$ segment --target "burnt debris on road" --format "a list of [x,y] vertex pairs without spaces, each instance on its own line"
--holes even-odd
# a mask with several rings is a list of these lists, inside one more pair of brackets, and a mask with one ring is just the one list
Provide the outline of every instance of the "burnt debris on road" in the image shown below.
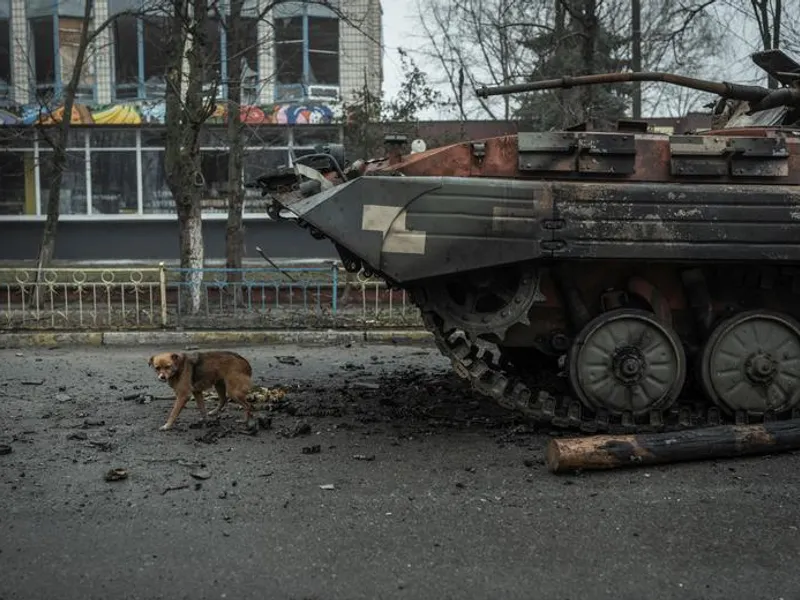
[[[235,423],[242,413],[233,405],[217,420],[200,424],[193,406],[171,432],[158,431],[172,400],[147,367],[147,357],[162,348],[73,349],[0,351],[1,448],[13,450],[0,458],[0,598],[214,597],[331,598],[529,597],[533,588],[545,597],[784,598],[799,585],[791,561],[800,549],[796,534],[800,475],[795,454],[631,470],[550,476],[542,458],[551,435],[472,392],[431,348],[355,345],[338,348],[233,348],[253,363],[255,423],[248,427]],[[664,582],[653,595],[652,578]]]

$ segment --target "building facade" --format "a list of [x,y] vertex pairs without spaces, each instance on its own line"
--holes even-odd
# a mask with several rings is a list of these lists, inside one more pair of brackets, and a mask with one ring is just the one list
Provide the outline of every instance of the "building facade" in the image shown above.
[[[79,85],[68,148],[69,160],[61,191],[62,221],[56,257],[71,258],[106,256],[110,258],[139,258],[144,237],[167,236],[143,245],[177,255],[173,203],[164,171],[165,14],[141,11],[142,0],[95,0],[93,23],[112,23],[96,33]],[[245,0],[239,27],[246,43],[239,56],[242,74],[242,113],[246,128],[245,180],[252,180],[267,169],[287,162],[290,150],[299,153],[310,151],[315,144],[341,140],[342,132],[337,120],[341,106],[365,87],[378,96],[382,85],[380,0],[338,0],[338,11],[302,0],[281,3],[268,12],[268,0]],[[15,243],[0,245],[0,260],[33,257],[46,210],[47,189],[52,170],[46,124],[58,120],[61,95],[75,63],[85,5],[83,0],[0,0],[0,236]],[[201,147],[204,227],[208,230],[211,255],[221,255],[214,240],[223,229],[228,188],[226,143],[228,42],[227,2],[208,21],[207,41],[216,59],[207,71],[204,90],[216,98],[216,108],[203,133]],[[251,228],[263,248],[272,229],[259,193],[249,189],[245,205],[249,241]],[[330,253],[327,248],[303,249],[306,239],[298,233],[298,249],[286,249],[287,234],[280,234],[282,251],[272,255],[304,257]],[[107,238],[113,230],[116,243],[104,250],[71,247],[98,236]]]

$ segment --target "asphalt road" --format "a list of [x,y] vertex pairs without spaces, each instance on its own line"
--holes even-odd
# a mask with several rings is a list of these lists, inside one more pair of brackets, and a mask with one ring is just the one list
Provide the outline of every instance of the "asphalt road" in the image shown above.
[[[14,451],[0,457],[0,599],[310,599],[473,598],[756,599],[798,598],[800,583],[796,562],[800,547],[800,457],[789,455],[564,476],[551,476],[540,462],[548,434],[533,431],[490,404],[480,402],[444,371],[446,364],[434,349],[385,347],[238,349],[253,362],[256,383],[289,388],[285,398],[260,407],[273,426],[250,436],[233,429],[239,411],[230,409],[217,428],[195,429],[196,409],[189,404],[172,432],[157,431],[169,411],[168,387],[156,381],[146,362],[154,348],[0,351],[0,442]],[[103,477],[111,468],[126,468],[128,479],[108,483]],[[294,355],[300,364],[279,363],[275,355]],[[302,452],[319,444],[319,453]]]

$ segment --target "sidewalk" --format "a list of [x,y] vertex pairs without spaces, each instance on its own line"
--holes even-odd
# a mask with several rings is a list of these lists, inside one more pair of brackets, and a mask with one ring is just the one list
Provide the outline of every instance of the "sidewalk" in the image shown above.
[[139,345],[171,347],[193,345],[202,346],[267,345],[296,344],[318,346],[331,346],[349,343],[367,343],[420,344],[432,342],[432,335],[425,330],[404,330],[248,330],[158,331],[109,331],[105,332],[91,331],[74,332],[66,331],[18,332],[0,334],[0,349],[64,346],[135,346]]

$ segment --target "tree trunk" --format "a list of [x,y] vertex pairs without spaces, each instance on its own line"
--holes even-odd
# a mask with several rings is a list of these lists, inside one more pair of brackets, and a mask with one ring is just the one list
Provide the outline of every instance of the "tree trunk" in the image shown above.
[[[48,188],[48,195],[46,217],[38,254],[36,279],[37,283],[41,280],[41,273],[51,262],[54,254],[58,222],[60,217],[60,203],[63,174],[67,167],[67,149],[75,97],[82,73],[90,38],[90,30],[93,8],[93,0],[86,1],[81,28],[81,35],[74,67],[64,93],[63,112],[61,119],[57,126],[55,137],[49,139],[52,150],[52,165],[53,175]],[[54,107],[44,107],[51,113]]]
[[202,196],[205,185],[200,164],[200,133],[213,108],[213,103],[207,105],[202,98],[203,74],[208,62],[206,54],[206,23],[208,16],[208,2],[204,0],[173,0],[167,82],[165,97],[166,116],[165,164],[167,175],[167,181],[175,201],[179,228],[179,243],[182,291],[181,308],[184,313],[195,314],[200,310],[204,260],[202,225]]
[[548,444],[546,451],[546,465],[552,473],[560,473],[584,470],[598,470],[740,456],[776,453],[800,449],[800,418],[791,420],[754,425],[733,426],[729,425],[682,431],[633,435],[601,435],[579,438],[552,438]]
[[[632,42],[631,54],[632,60],[631,67],[633,72],[640,72],[642,68],[641,63],[641,11],[640,0],[631,0],[632,20],[632,34],[631,38]],[[642,97],[642,87],[640,82],[633,82],[633,92],[632,115],[633,119],[641,119]]]
[[202,287],[204,259],[204,251],[202,229],[201,206],[196,191],[191,190],[186,197],[176,204],[179,224],[179,242],[181,262],[181,269],[191,269],[185,273],[182,281],[184,285],[181,294],[182,308],[192,313],[198,312],[202,305]]
[[228,98],[227,125],[229,152],[228,172],[229,186],[228,211],[226,231],[226,261],[228,292],[228,298],[233,305],[240,302],[241,296],[242,267],[244,248],[243,210],[245,195],[242,183],[243,176],[244,130],[241,120],[241,92],[242,74],[241,61],[245,50],[241,24],[241,16],[244,0],[232,0],[230,6],[230,17],[228,23]]

